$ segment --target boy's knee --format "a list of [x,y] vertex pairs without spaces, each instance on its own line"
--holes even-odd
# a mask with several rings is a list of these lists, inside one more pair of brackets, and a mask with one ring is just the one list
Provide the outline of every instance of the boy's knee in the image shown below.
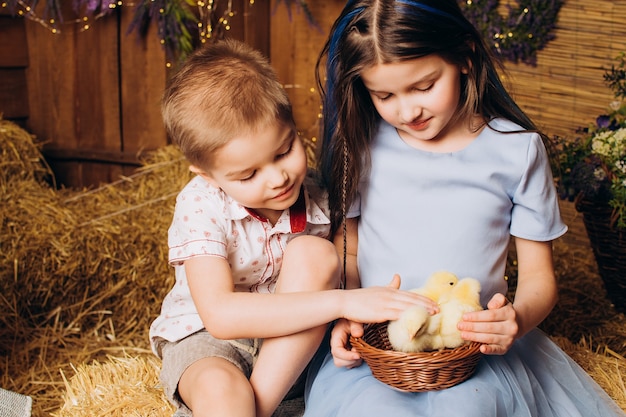
[[[240,401],[243,403],[250,400],[254,403],[254,394],[247,378],[240,370],[233,365],[222,365],[219,359],[213,358],[207,358],[196,363],[185,372],[179,384],[179,393],[184,401],[188,406],[192,410],[199,407],[213,407],[217,404],[227,403],[231,401]],[[236,393],[237,398],[230,398]]]
[[341,265],[336,248],[333,243],[326,239],[314,236],[307,236],[296,237],[290,241],[285,252],[283,263],[283,268],[288,267],[291,265],[301,272],[301,276],[311,276],[316,280],[321,280],[325,281],[324,286],[328,288],[337,288],[339,282],[341,270]]
[[307,235],[303,236],[298,236],[290,241],[287,247],[287,252],[292,256],[304,256],[308,258],[323,258],[336,256],[336,249],[332,242],[326,239],[316,236]]

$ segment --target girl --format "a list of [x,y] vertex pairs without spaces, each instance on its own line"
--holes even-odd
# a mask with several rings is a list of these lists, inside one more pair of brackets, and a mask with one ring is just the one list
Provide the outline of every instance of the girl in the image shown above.
[[269,417],[296,381],[320,344],[329,322],[340,317],[380,321],[395,318],[408,306],[420,303],[434,310],[431,302],[405,291],[398,291],[399,281],[395,279],[391,286],[355,291],[338,291],[340,264],[334,246],[326,239],[330,229],[325,195],[308,174],[305,152],[295,127],[288,97],[266,59],[261,54],[242,43],[230,40],[213,43],[197,50],[171,79],[163,97],[162,108],[163,118],[169,135],[191,164],[191,170],[197,174],[178,195],[174,216],[168,235],[169,261],[175,270],[176,283],[164,299],[160,314],[151,325],[150,337],[153,350],[162,360],[161,380],[165,393],[177,409],[176,417],[190,416]]
[[[331,353],[321,357],[311,373],[306,395],[306,416],[542,416],[624,416],[623,412],[580,367],[535,327],[547,316],[557,301],[557,287],[553,270],[551,241],[567,232],[561,220],[546,151],[537,129],[504,89],[498,77],[498,64],[475,29],[464,17],[456,0],[350,0],[334,25],[317,67],[325,57],[327,82],[324,100],[324,141],[321,152],[321,169],[329,190],[332,223],[340,253],[344,253],[347,288],[377,286],[396,273],[402,277],[403,288],[421,287],[428,276],[440,269],[481,280],[481,301],[486,310],[467,314],[458,325],[464,339],[479,342],[484,356],[472,378],[450,389],[423,393],[401,393],[377,381],[348,344],[349,334],[359,337],[364,333],[361,323],[339,319],[331,334]],[[514,302],[506,301],[505,264],[511,234],[515,241],[518,260],[518,284]]]

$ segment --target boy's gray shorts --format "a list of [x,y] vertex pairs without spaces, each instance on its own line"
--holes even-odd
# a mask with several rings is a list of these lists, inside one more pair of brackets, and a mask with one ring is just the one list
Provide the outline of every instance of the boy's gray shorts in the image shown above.
[[222,357],[237,366],[248,379],[251,375],[253,366],[257,358],[261,343],[261,339],[246,339],[226,340],[216,339],[205,330],[201,330],[177,342],[170,342],[161,338],[156,344],[156,351],[162,359],[162,366],[160,374],[160,378],[163,389],[168,399],[177,409],[175,416],[192,416],[191,412],[182,401],[177,390],[178,384],[183,373],[189,366],[198,360],[209,357]]

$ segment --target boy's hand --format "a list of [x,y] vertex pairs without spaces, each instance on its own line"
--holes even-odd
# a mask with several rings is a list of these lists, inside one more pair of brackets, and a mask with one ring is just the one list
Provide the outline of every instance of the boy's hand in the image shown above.
[[400,290],[400,276],[396,274],[387,287],[373,287],[350,290],[345,290],[345,313],[343,318],[337,321],[331,334],[331,351],[336,366],[352,368],[360,365],[362,361],[359,355],[350,345],[349,336],[363,337],[363,323],[378,323],[398,319],[405,310],[417,304],[424,306],[432,314],[438,312],[438,306],[430,299],[412,292]]
[[344,311],[342,315],[343,318],[361,323],[379,323],[390,320],[397,320],[405,310],[417,304],[422,305],[431,314],[438,312],[438,307],[436,303],[427,297],[409,291],[399,290],[400,284],[400,277],[396,274],[388,285],[384,287],[379,286],[349,290],[345,291]]

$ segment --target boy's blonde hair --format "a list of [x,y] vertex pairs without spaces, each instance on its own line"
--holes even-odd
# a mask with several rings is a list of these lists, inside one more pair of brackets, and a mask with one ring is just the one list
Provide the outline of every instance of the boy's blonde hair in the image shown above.
[[268,61],[262,54],[242,42],[233,40],[222,40],[202,47],[193,53],[170,80],[164,92],[161,108],[165,128],[173,143],[177,145],[191,164],[206,169],[210,166],[213,153],[237,135],[252,133],[273,123],[294,124],[289,98]]

